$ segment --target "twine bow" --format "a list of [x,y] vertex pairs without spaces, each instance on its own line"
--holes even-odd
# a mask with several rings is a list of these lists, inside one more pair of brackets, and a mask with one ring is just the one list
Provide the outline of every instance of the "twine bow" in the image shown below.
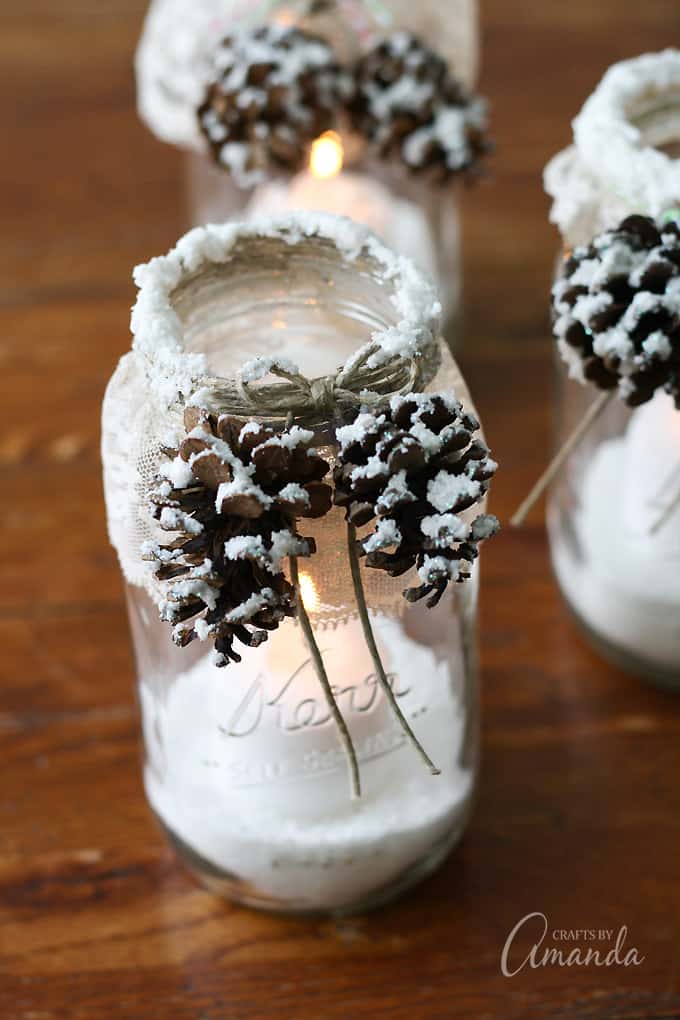
[[[431,345],[409,357],[394,356],[379,364],[374,364],[374,357],[381,349],[378,344],[370,343],[332,375],[308,378],[284,357],[258,357],[244,365],[238,377],[207,380],[194,401],[226,414],[251,417],[291,418],[310,421],[362,406],[375,409],[393,396],[421,391],[437,370],[440,357],[438,345]],[[261,382],[267,376],[275,376],[280,382]]]

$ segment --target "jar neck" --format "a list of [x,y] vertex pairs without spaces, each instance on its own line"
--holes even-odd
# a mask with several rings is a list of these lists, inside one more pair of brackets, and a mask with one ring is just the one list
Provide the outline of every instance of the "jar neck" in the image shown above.
[[646,144],[672,159],[680,159],[680,90],[666,94],[657,95],[638,104],[637,109],[631,112],[630,122],[639,129]]

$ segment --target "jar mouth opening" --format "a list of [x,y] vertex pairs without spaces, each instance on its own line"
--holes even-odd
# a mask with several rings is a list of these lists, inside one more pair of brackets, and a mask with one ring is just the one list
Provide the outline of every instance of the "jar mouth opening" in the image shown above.
[[680,83],[667,90],[643,95],[629,105],[625,111],[629,123],[639,131],[643,145],[652,148],[673,160],[680,160]]
[[432,284],[409,260],[390,251],[366,228],[344,218],[322,213],[296,213],[278,220],[202,227],[188,233],[168,255],[155,259],[134,271],[140,292],[132,314],[133,350],[141,357],[151,388],[166,407],[189,401],[199,389],[215,387],[243,394],[243,367],[256,361],[265,366],[256,379],[284,361],[305,381],[331,377],[359,384],[357,365],[367,373],[366,386],[395,375],[395,393],[404,383],[411,364],[423,360],[439,343],[441,307]]
[[356,350],[368,342],[375,332],[384,332],[397,326],[400,318],[394,304],[394,280],[385,278],[377,261],[364,252],[349,263],[328,239],[304,239],[292,246],[281,238],[242,238],[224,263],[207,265],[185,278],[169,297],[182,325],[185,351],[206,356],[208,372],[220,379],[237,373],[251,358],[281,355],[295,362],[305,376],[318,377],[338,370]]

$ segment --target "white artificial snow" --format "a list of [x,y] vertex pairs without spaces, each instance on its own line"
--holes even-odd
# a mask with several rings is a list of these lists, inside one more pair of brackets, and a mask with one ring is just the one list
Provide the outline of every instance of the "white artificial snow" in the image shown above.
[[179,456],[170,460],[164,461],[159,468],[159,475],[169,481],[174,489],[180,489],[185,488],[191,485],[194,478],[190,465]]
[[444,513],[423,518],[421,522],[421,531],[427,537],[443,547],[450,545],[452,541],[460,541],[466,539],[470,531],[470,527],[460,516],[449,513]]
[[367,538],[363,542],[363,547],[366,553],[374,552],[386,548],[397,545],[401,542],[402,536],[396,522],[390,519],[380,519],[376,524],[374,532]]
[[206,657],[167,684],[152,675],[142,678],[140,697],[147,752],[145,784],[150,803],[167,828],[208,862],[245,882],[260,893],[315,908],[349,905],[401,876],[461,827],[472,790],[473,773],[464,758],[468,724],[461,695],[465,685],[465,657],[449,603],[422,616],[425,626],[433,630],[422,642],[409,637],[401,623],[376,616],[373,623],[379,648],[401,708],[442,774],[434,777],[421,766],[397,724],[386,698],[375,684],[373,665],[357,618],[323,633],[321,644],[329,676],[355,744],[361,767],[362,797],[356,802],[349,797],[346,761],[300,631],[291,621],[281,626],[265,644],[225,670],[216,669]]
[[240,371],[241,380],[245,383],[251,383],[264,377],[274,369],[278,369],[289,374],[294,375],[299,374],[299,368],[292,360],[283,356],[278,355],[276,356],[258,356],[252,359],[243,365]]
[[430,504],[441,513],[447,512],[456,506],[462,498],[479,498],[482,493],[481,484],[464,475],[457,475],[441,470],[427,485],[427,498]]
[[[656,106],[663,107],[665,98],[671,107],[680,90],[680,49],[667,49],[618,63],[610,67],[574,122],[574,145],[556,156],[546,167],[544,178],[546,190],[554,199],[551,218],[560,228],[567,244],[583,244],[601,230],[612,227],[627,215],[637,213],[657,216],[680,201],[680,159],[665,153],[648,140],[637,119]],[[680,116],[676,113],[674,136],[680,138]]]
[[206,582],[198,578],[189,578],[191,579],[173,581],[169,589],[170,598],[161,604],[161,620],[173,620],[178,608],[176,604],[181,600],[194,596],[202,601],[210,609],[214,609],[216,605],[216,593],[214,588]]
[[391,476],[384,490],[376,503],[376,509],[378,513],[385,513],[397,507],[409,502],[413,502],[416,497],[409,491],[406,471],[402,469]]
[[245,559],[259,560],[264,558],[266,554],[262,537],[259,535],[235,536],[224,543],[224,554],[227,559],[235,561]]
[[418,575],[422,582],[426,584],[445,579],[452,581],[456,581],[461,572],[461,567],[464,561],[460,561],[455,559],[451,559],[441,556],[434,556],[426,555],[423,560],[423,564],[418,570]]
[[273,590],[269,588],[263,588],[260,592],[252,595],[242,603],[226,614],[225,619],[228,623],[239,623],[248,621],[266,606],[272,603],[275,597]]
[[384,415],[374,415],[370,413],[360,413],[352,423],[338,428],[336,432],[336,438],[342,452],[346,451],[353,443],[362,443],[370,436],[378,432],[386,420]]
[[199,535],[204,529],[202,523],[196,520],[188,514],[174,508],[165,506],[161,511],[160,522],[161,527],[165,530],[182,530],[192,535]]
[[564,530],[564,509],[551,502],[548,518],[553,564],[560,585],[573,609],[598,638],[614,646],[620,653],[645,662],[676,677],[680,676],[680,507],[674,511],[661,529],[652,529],[676,490],[680,473],[680,415],[669,395],[659,391],[650,401],[633,411],[625,434],[603,441],[585,466],[578,499],[573,505],[569,531]]
[[[343,258],[352,263],[362,254],[370,259],[377,279],[389,286],[389,296],[398,320],[396,324],[374,330],[370,340],[378,349],[369,360],[369,367],[376,367],[391,357],[409,357],[423,352],[437,340],[440,328],[441,305],[430,282],[409,260],[390,251],[367,229],[345,218],[322,213],[300,212],[272,220],[252,220],[245,224],[230,223],[196,228],[185,235],[168,254],[135,268],[134,278],[140,290],[132,314],[133,350],[144,367],[153,393],[162,408],[167,408],[183,397],[188,400],[207,382],[207,362],[205,356],[184,351],[184,327],[173,307],[172,293],[186,277],[209,265],[227,263],[236,247],[249,238],[271,237],[293,247],[306,238],[315,237],[331,242]],[[249,378],[258,378],[259,369],[250,362],[246,370]],[[346,372],[363,351],[358,351],[345,365]]]
[[282,488],[278,495],[278,499],[288,503],[292,503],[305,508],[309,507],[311,503],[309,493],[298,483],[291,482]]
[[292,556],[308,556],[310,551],[309,543],[304,539],[297,536],[286,530],[281,530],[272,533],[269,554],[269,570],[273,573],[279,572],[283,561]]

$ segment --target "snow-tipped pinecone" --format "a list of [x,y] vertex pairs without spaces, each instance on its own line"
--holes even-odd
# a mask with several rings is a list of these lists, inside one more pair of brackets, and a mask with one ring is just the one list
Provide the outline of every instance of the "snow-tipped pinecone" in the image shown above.
[[446,61],[408,32],[399,32],[381,41],[358,61],[355,72],[355,94],[351,104],[353,121],[357,130],[375,143],[383,156],[401,159],[411,172],[428,172],[434,181],[443,183],[454,174],[478,170],[480,159],[491,147],[486,135],[486,106],[483,100],[467,93],[450,71]]
[[338,66],[332,50],[326,42],[297,28],[266,25],[253,29],[237,30],[223,40],[214,57],[215,80],[208,88],[198,114],[199,125],[218,164],[230,171],[240,186],[247,187],[260,182],[270,173],[278,169],[289,172],[299,170],[306,161],[309,147],[316,137],[337,125],[339,111],[344,108],[352,89],[352,78]]
[[163,585],[165,598],[160,606],[161,618],[173,625],[172,638],[181,647],[197,638],[214,640],[217,665],[241,660],[233,645],[235,639],[250,647],[259,645],[284,617],[295,616],[295,592],[282,571],[283,560],[290,555],[307,557],[315,551],[313,541],[297,534],[296,517],[321,517],[331,506],[331,487],[322,482],[330,467],[311,446],[312,432],[293,426],[280,434],[255,422],[244,424],[229,416],[216,416],[190,407],[185,414],[186,436],[175,449],[166,449],[168,459],[162,466],[150,501],[162,529],[176,535],[168,544],[146,544],[144,557],[155,562],[156,577]]
[[345,509],[348,521],[359,528],[377,518],[373,532],[359,542],[368,566],[384,570],[397,577],[417,565],[421,585],[403,592],[411,603],[429,596],[428,607],[438,604],[449,582],[467,580],[481,540],[495,535],[499,525],[495,517],[484,514],[468,521],[459,515],[482,499],[497,467],[483,441],[474,435],[480,424],[449,394],[395,396],[384,413],[360,413],[353,423],[338,430],[339,453],[334,475],[334,502]]
[[680,217],[655,220],[638,214],[628,217],[615,229],[601,233],[587,246],[577,247],[566,258],[552,293],[554,332],[560,352],[574,377],[592,382],[602,389],[617,389],[621,398],[633,407],[649,400],[658,389],[666,389],[680,409]]

